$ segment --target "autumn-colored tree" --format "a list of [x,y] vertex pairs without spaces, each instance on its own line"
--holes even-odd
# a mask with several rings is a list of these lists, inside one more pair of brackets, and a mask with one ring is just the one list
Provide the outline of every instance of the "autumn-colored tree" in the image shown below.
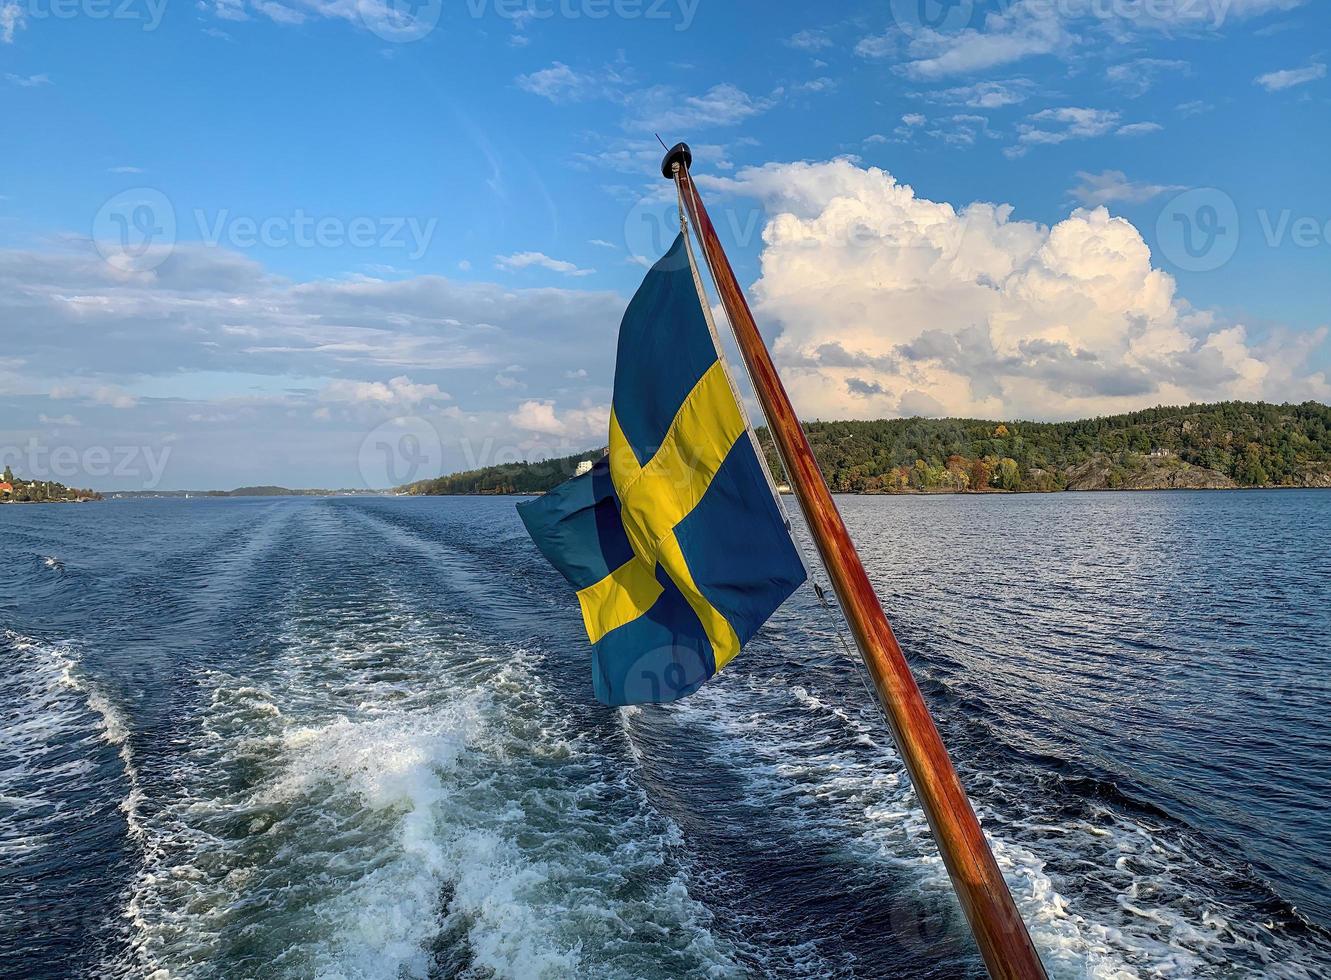
[[976,458],[970,463],[969,485],[972,490],[987,490],[991,485],[993,473],[988,462],[982,458]]

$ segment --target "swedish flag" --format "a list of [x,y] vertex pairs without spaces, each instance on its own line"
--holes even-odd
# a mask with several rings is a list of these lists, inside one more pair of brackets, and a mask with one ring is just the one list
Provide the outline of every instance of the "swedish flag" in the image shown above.
[[683,233],[649,273],[629,305],[620,329],[608,453],[588,472],[517,508],[538,549],[576,589],[593,652],[593,689],[599,701],[611,705],[669,702],[688,695],[726,665],[805,578],[805,571],[761,465],[705,313],[705,301]]

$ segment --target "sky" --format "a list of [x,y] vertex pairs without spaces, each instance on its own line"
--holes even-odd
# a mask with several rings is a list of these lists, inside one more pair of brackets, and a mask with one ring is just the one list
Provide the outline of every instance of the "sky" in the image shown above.
[[678,229],[672,187],[659,176],[660,139],[693,145],[695,175],[797,407],[809,419],[946,416],[1053,420],[1224,398],[1331,401],[1331,203],[1327,4],[1308,0],[885,0],[821,5],[709,0],[0,0],[0,456],[18,475],[110,490],[219,488],[272,483],[298,487],[380,488],[463,468],[576,452],[605,443],[617,325],[632,291]]

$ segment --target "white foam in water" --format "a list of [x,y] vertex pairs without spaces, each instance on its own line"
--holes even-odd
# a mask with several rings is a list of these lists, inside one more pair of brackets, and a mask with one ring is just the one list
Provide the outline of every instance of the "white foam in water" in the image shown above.
[[[448,975],[530,978],[736,975],[738,970],[707,932],[707,913],[689,897],[686,877],[669,856],[679,840],[611,766],[567,727],[522,651],[490,648],[460,632],[444,635],[390,598],[381,619],[366,624],[364,607],[300,613],[273,645],[271,675],[242,677],[216,672],[201,678],[214,691],[200,740],[192,740],[177,778],[186,790],[155,813],[149,831],[162,845],[136,884],[134,949],[112,972],[125,976],[189,977],[255,974],[336,978],[423,977],[446,960]],[[603,814],[592,804],[612,800],[617,810]]]
[[[5,706],[17,716],[0,734],[0,745],[19,765],[0,773],[0,799],[25,802],[29,806],[57,802],[56,795],[70,791],[65,778],[92,770],[89,762],[66,764],[58,771],[43,763],[42,755],[59,737],[94,737],[116,749],[132,791],[120,803],[132,834],[138,832],[137,807],[141,799],[137,789],[137,775],[125,720],[99,688],[80,674],[74,649],[68,644],[45,644],[5,628],[0,634],[12,657],[3,677]],[[44,834],[25,838],[29,850],[46,840]],[[0,852],[8,845],[8,834],[0,834]],[[32,792],[54,794],[49,798]]]
[[[1297,950],[1268,947],[1275,937],[1240,932],[1218,907],[1191,897],[1171,876],[1189,860],[1175,845],[1167,844],[1132,819],[1106,813],[1104,827],[1075,822],[1037,827],[1004,827],[993,814],[982,814],[994,852],[1053,977],[1095,980],[1130,980],[1141,977],[1245,976],[1313,977],[1317,973],[1297,962]],[[945,891],[950,887],[945,870],[927,834],[927,826],[890,742],[866,753],[845,746],[871,746],[886,732],[868,719],[850,714],[806,685],[785,685],[778,678],[753,674],[728,678],[673,708],[683,727],[713,731],[704,743],[744,779],[749,797],[792,826],[792,832],[826,841],[834,838],[861,852],[861,859],[909,869],[923,889]],[[1047,861],[1008,835],[1032,830],[1042,846],[1089,855],[1097,866],[1119,867],[1122,884],[1116,899],[1100,905],[1074,896],[1047,871]],[[1243,967],[1232,961],[1239,951],[1260,968]]]

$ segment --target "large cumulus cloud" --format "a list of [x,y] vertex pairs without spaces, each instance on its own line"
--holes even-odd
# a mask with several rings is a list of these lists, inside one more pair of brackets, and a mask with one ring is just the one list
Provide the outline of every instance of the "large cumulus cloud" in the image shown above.
[[1052,227],[1013,219],[1010,206],[977,203],[961,208],[926,200],[882,170],[839,159],[823,163],[771,164],[710,182],[714,188],[759,198],[768,212],[759,281],[752,287],[760,321],[776,330],[775,351],[801,413],[826,418],[935,414],[1014,418],[1072,418],[1171,403],[1230,398],[1288,400],[1331,397],[1326,376],[1303,368],[1309,348],[1323,341],[1325,330],[1303,335],[1277,331],[1258,341],[1245,327],[1191,307],[1178,296],[1173,278],[1153,265],[1149,249],[1136,227],[1102,208],[1076,210]]

